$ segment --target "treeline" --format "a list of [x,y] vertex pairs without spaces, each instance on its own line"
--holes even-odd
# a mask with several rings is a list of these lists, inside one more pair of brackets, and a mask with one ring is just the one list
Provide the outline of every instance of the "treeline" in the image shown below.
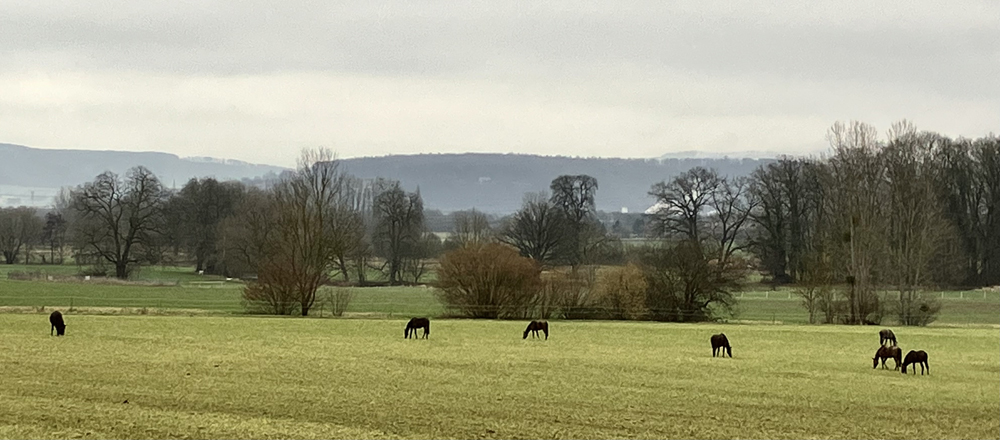
[[[995,137],[955,140],[898,122],[883,141],[869,124],[835,124],[829,131],[830,157],[807,159],[785,158],[758,168],[751,176],[731,178],[700,166],[651,186],[648,194],[657,200],[652,215],[597,213],[598,179],[585,174],[556,176],[545,193],[525,193],[521,209],[502,219],[475,211],[425,212],[419,190],[409,191],[389,178],[359,179],[344,172],[329,150],[304,151],[297,169],[253,183],[194,178],[177,191],[169,191],[146,167],[135,167],[122,176],[107,172],[58,196],[55,210],[41,215],[28,208],[0,209],[0,247],[6,263],[29,261],[60,264],[69,252],[84,274],[127,278],[142,265],[190,262],[201,272],[249,279],[243,295],[249,309],[278,314],[308,314],[318,301],[332,301],[342,310],[346,297],[317,298],[320,286],[341,282],[358,285],[420,283],[434,268],[442,300],[458,315],[491,318],[545,317],[695,321],[711,319],[735,306],[733,294],[757,271],[771,285],[794,284],[813,322],[877,323],[893,315],[903,324],[922,325],[931,322],[941,306],[920,292],[935,286],[980,286],[1000,284],[1000,141]],[[445,241],[429,231],[451,224]]]

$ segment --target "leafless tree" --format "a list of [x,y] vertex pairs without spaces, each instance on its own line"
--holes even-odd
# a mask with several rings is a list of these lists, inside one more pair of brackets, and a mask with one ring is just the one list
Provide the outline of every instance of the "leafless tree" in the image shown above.
[[93,181],[80,186],[72,192],[72,208],[75,212],[73,225],[76,254],[84,258],[92,258],[105,261],[114,267],[116,278],[127,279],[131,272],[142,264],[157,261],[159,257],[160,237],[164,228],[164,215],[163,208],[169,194],[152,172],[141,166],[128,170],[124,179],[111,172],[101,173]]
[[487,242],[493,240],[493,232],[490,226],[488,217],[482,212],[474,210],[457,212],[453,214],[454,224],[454,228],[452,236],[453,241],[460,247],[470,244]]
[[0,208],[0,251],[3,255],[6,264],[14,264],[19,262],[23,251],[25,257],[23,261],[27,262],[28,252],[32,246],[40,241],[43,225],[42,221],[38,216],[35,209],[23,206],[14,208]]
[[373,237],[376,253],[385,259],[384,271],[390,284],[399,284],[402,280],[402,274],[408,260],[420,257],[420,240],[424,233],[423,220],[423,202],[419,193],[406,193],[396,181],[392,186],[376,195],[374,202],[375,233]]
[[880,144],[874,127],[860,122],[845,124],[837,122],[827,134],[835,154],[829,160],[826,187],[830,189],[825,208],[831,247],[836,253],[835,260],[844,261],[840,268],[849,287],[847,292],[848,312],[845,321],[852,324],[881,319],[881,305],[876,291],[877,283],[875,276],[885,256],[889,213],[886,201],[885,168]]
[[507,220],[500,235],[499,240],[517,248],[521,255],[533,259],[543,265],[552,264],[556,259],[559,246],[563,244],[564,230],[562,226],[562,213],[550,203],[544,193],[530,193],[525,195],[524,202],[521,209]]
[[683,238],[700,244],[704,231],[704,225],[703,221],[711,205],[713,194],[718,190],[721,180],[715,171],[700,167],[696,167],[673,179],[670,183],[662,182],[653,185],[649,194],[656,198],[657,202],[660,207],[659,211],[653,214],[655,231],[660,236]]

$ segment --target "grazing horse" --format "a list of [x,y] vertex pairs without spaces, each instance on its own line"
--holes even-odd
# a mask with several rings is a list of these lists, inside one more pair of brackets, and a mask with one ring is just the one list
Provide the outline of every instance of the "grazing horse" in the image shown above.
[[715,357],[718,352],[722,358],[728,353],[729,357],[732,358],[731,349],[728,339],[725,334],[720,333],[711,337],[711,341],[713,350],[713,357]]
[[900,370],[902,351],[898,346],[888,346],[882,345],[877,351],[873,360],[873,369],[877,367],[880,359],[884,370],[886,367],[885,363],[887,359],[892,358],[895,362],[895,366],[894,370]]
[[921,368],[921,375],[924,375],[925,366],[928,376],[929,372],[928,356],[926,352],[922,350],[911,350],[906,355],[902,364],[902,373],[906,374],[908,365],[913,364],[913,373],[916,374],[916,365],[919,364]]
[[527,339],[529,332],[531,332],[533,337],[539,337],[538,332],[540,330],[545,333],[545,338],[547,341],[549,334],[547,321],[531,321],[528,325],[523,335],[523,339]]
[[896,346],[897,344],[896,336],[894,334],[891,329],[883,329],[879,331],[880,341],[880,345],[885,345],[886,341],[891,341],[893,346]]
[[52,334],[54,330],[57,336],[62,336],[65,334],[65,330],[66,326],[63,319],[62,314],[58,311],[53,311],[50,315],[49,320],[51,325],[50,332],[50,337]]
[[423,338],[428,338],[430,331],[430,322],[428,318],[420,317],[422,318],[412,318],[407,324],[404,333],[404,339],[408,339],[411,335],[415,338],[417,338],[417,329],[424,328]]

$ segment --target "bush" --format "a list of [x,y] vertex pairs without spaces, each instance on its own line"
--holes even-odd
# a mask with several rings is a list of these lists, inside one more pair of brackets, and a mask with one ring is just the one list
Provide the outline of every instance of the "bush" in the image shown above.
[[341,317],[347,309],[350,303],[353,298],[353,294],[351,290],[346,288],[334,287],[334,288],[326,290],[325,295],[324,302],[329,305],[331,311],[334,316]]
[[649,313],[645,303],[648,285],[640,268],[634,264],[630,263],[625,266],[613,268],[601,274],[598,283],[598,289],[600,293],[600,304],[606,308],[608,314],[611,319],[623,319],[636,320],[645,319]]
[[497,243],[471,244],[445,254],[441,257],[437,286],[440,290],[438,294],[443,303],[465,317],[494,319],[499,318],[528,318],[533,314],[540,287],[540,268],[534,260],[520,256],[513,247]]

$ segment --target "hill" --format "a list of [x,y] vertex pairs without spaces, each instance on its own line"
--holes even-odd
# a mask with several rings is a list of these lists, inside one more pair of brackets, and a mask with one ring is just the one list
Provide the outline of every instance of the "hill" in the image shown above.
[[[546,191],[554,178],[566,174],[585,174],[595,177],[599,184],[596,200],[599,210],[618,212],[623,208],[639,213],[654,203],[647,193],[654,183],[669,179],[695,166],[714,168],[724,175],[746,175],[771,159],[739,159],[732,156],[716,157],[644,159],[580,158],[509,154],[470,154],[428,154],[342,159],[344,170],[361,178],[385,177],[401,181],[408,191],[420,189],[427,209],[450,211],[475,208],[489,213],[506,214],[519,209],[525,193]],[[192,177],[214,177],[221,180],[250,179],[283,171],[281,167],[210,158],[182,158],[170,153],[43,149],[0,143],[0,206],[25,205],[42,207],[51,205],[52,199],[60,187],[80,185],[107,170],[122,173],[133,166],[142,165],[150,169],[169,187],[179,187]]]
[[630,212],[642,212],[655,202],[647,193],[653,184],[670,179],[696,166],[714,168],[724,175],[737,176],[747,175],[762,164],[769,163],[772,159],[696,158],[644,159],[578,158],[507,154],[432,154],[344,159],[343,164],[348,172],[362,178],[387,177],[399,180],[409,191],[419,188],[427,208],[448,211],[475,208],[485,212],[501,214],[515,211],[520,207],[524,194],[529,192],[548,191],[550,182],[560,175],[585,174],[597,178],[599,186],[596,196],[596,203],[599,210],[616,212],[626,207]]

